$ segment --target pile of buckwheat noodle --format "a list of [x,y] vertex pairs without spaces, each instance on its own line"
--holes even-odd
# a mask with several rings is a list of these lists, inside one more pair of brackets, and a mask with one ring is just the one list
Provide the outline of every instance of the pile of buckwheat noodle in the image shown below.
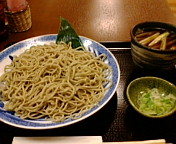
[[[52,121],[60,122],[70,118],[73,119],[79,118],[84,113],[92,108],[98,104],[100,100],[104,97],[106,89],[108,89],[112,84],[108,77],[112,74],[112,70],[110,66],[104,63],[105,58],[106,60],[106,55],[103,54],[97,57],[93,53],[83,50],[72,49],[71,44],[72,43],[66,44],[63,41],[59,44],[52,43],[47,45],[40,45],[34,46],[27,50],[19,56],[15,56],[13,61],[10,65],[6,65],[4,72],[0,78],[0,90],[1,100],[5,102],[5,109],[9,111],[15,111],[15,114],[23,119],[36,119],[43,118],[48,119]],[[108,84],[105,88],[103,87]]]

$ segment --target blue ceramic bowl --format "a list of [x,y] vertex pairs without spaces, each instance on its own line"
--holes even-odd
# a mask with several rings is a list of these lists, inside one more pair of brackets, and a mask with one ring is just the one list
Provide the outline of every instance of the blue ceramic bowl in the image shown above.
[[167,23],[157,22],[145,22],[135,25],[130,34],[131,34],[131,52],[134,63],[138,66],[142,68],[148,69],[163,70],[173,69],[175,67],[176,63],[176,50],[163,50],[151,48],[147,46],[141,44],[135,37],[139,29],[164,29],[176,33],[176,27],[173,25]]
[[[0,121],[16,127],[28,129],[49,129],[67,126],[78,122],[89,117],[94,114],[107,104],[108,102],[113,96],[116,91],[120,78],[120,72],[119,65],[116,59],[112,53],[105,47],[99,43],[91,39],[84,37],[80,36],[81,39],[85,48],[93,53],[97,56],[101,55],[102,54],[106,54],[107,58],[103,61],[112,67],[113,73],[107,78],[111,80],[112,80],[113,84],[111,88],[106,91],[102,100],[94,107],[85,113],[80,117],[77,119],[66,119],[65,121],[61,122],[54,122],[47,120],[43,119],[39,119],[33,120],[22,119],[18,117],[13,113],[7,111],[3,108],[4,104],[1,100],[0,105]],[[0,53],[0,67],[1,67],[0,71],[0,75],[2,75],[3,74],[5,65],[10,64],[11,62],[11,58],[10,60],[9,56],[17,56],[22,53],[27,49],[28,49],[32,46],[36,45],[40,45],[47,44],[51,42],[55,42],[57,37],[56,33],[51,35],[44,35],[31,38],[28,39],[17,43],[9,47]]]

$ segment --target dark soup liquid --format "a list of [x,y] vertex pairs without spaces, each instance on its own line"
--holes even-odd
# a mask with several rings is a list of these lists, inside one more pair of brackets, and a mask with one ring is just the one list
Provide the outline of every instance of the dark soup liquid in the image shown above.
[[137,41],[141,44],[154,49],[165,50],[176,50],[176,33],[172,31],[168,31],[164,29],[138,29],[138,30],[135,37]]

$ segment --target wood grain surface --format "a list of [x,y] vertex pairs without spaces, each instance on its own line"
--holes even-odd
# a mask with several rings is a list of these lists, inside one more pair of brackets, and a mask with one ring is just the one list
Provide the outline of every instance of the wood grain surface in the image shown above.
[[57,33],[60,25],[60,17],[63,17],[70,21],[73,26],[79,35],[85,36],[98,41],[130,41],[130,31],[134,25],[140,22],[147,21],[159,21],[171,23],[176,25],[176,20],[167,3],[165,0],[134,0],[136,1],[128,0],[81,0],[28,0],[30,6],[32,18],[32,28],[26,32],[18,33],[13,33],[9,32],[9,38],[4,42],[0,44],[0,50],[2,50],[5,45],[22,40],[28,38],[40,35],[55,33]]

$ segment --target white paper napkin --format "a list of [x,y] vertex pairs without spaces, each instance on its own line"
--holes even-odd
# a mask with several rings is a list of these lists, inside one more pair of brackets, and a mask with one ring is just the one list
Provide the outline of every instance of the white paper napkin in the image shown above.
[[67,136],[69,137],[66,136],[62,137],[14,137],[12,144],[93,144],[102,143],[102,137],[100,136]]

